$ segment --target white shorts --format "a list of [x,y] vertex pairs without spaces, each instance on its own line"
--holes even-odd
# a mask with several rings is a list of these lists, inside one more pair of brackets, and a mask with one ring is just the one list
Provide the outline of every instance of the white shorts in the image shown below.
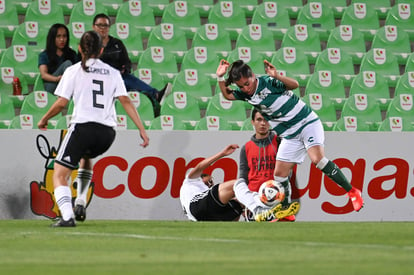
[[276,159],[281,161],[299,164],[303,162],[307,154],[307,150],[311,147],[317,145],[324,146],[324,131],[323,126],[320,120],[318,120],[306,126],[302,131],[302,132],[295,137],[290,139],[282,139],[278,149]]

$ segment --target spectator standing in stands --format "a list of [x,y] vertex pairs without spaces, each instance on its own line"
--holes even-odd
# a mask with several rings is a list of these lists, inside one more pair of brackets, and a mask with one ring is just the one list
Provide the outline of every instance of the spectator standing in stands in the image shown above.
[[48,32],[47,38],[46,49],[39,54],[38,63],[40,74],[44,84],[44,89],[48,92],[53,94],[66,68],[76,63],[78,59],[76,52],[69,47],[69,32],[67,27],[62,24],[59,23],[52,25]]
[[155,116],[158,116],[160,107],[159,103],[164,95],[167,89],[171,89],[168,83],[160,92],[135,76],[131,72],[131,62],[126,48],[122,41],[109,35],[110,23],[110,17],[102,13],[96,15],[93,20],[93,28],[102,38],[104,49],[103,53],[100,58],[103,61],[120,71],[126,87],[127,91],[137,91],[145,93],[151,100],[153,104]]

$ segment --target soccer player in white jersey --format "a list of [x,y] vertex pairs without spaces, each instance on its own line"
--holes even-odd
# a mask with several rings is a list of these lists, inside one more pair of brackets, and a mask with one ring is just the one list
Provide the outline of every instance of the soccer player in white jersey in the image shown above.
[[[346,190],[355,211],[359,211],[363,206],[363,201],[360,190],[352,186],[337,165],[326,157],[324,151],[324,132],[322,124],[316,113],[291,91],[299,86],[298,82],[292,78],[280,75],[274,66],[268,61],[264,60],[265,71],[267,75],[258,77],[253,73],[250,67],[241,60],[237,60],[231,64],[224,59],[221,60],[216,72],[220,89],[224,97],[228,100],[244,100],[259,109],[272,128],[282,139],[277,154],[277,158],[274,173],[275,180],[282,183],[285,187],[289,188],[288,176],[294,165],[302,163],[307,154],[314,165],[340,186]],[[234,90],[229,87],[232,83],[238,86]],[[288,201],[284,201],[284,206],[293,205]],[[224,78],[227,72],[228,78]]]
[[[248,209],[253,213],[266,213],[271,208],[261,203],[258,192],[253,192],[249,190],[243,178],[228,181],[215,185],[211,176],[202,172],[218,160],[233,153],[233,152],[240,147],[236,144],[230,144],[219,152],[199,162],[186,176],[180,189],[180,201],[184,212],[191,221],[235,221],[239,219],[244,207]],[[274,214],[271,214],[269,220],[276,220],[284,217],[288,215],[287,211],[281,210]]]
[[[88,31],[82,35],[78,49],[82,56],[82,60],[67,69],[57,87],[55,94],[59,97],[38,123],[38,128],[45,130],[48,124],[48,120],[61,112],[71,99],[73,99],[74,107],[70,126],[55,159],[53,180],[54,184],[54,195],[62,216],[60,220],[51,226],[58,227],[72,227],[77,225],[74,220],[75,214],[72,207],[71,191],[68,185],[72,171],[79,165],[79,173],[84,174],[78,185],[77,190],[89,188],[81,185],[88,185],[92,176],[92,159],[102,154],[108,150],[115,139],[116,115],[114,104],[116,98],[118,99],[139,130],[140,135],[143,141],[140,145],[145,148],[149,143],[149,139],[139,115],[129,98],[119,71],[98,59],[103,49],[100,36],[95,31]],[[87,214],[82,212],[79,221]]]

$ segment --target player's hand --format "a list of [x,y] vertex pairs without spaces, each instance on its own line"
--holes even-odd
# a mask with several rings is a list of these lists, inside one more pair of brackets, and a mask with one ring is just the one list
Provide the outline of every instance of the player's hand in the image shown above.
[[277,71],[274,65],[269,62],[270,61],[264,60],[264,65],[266,74],[270,75],[268,76],[276,77],[277,75]]
[[145,130],[144,132],[140,132],[140,135],[143,141],[144,142],[139,145],[142,146],[144,148],[148,146],[149,144],[149,138],[146,133]]
[[37,125],[40,130],[47,130],[48,122],[48,120],[41,119],[38,123]]
[[216,72],[216,75],[222,77],[220,76],[224,76],[226,74],[227,70],[230,65],[231,64],[227,61],[223,59],[221,60]]
[[225,156],[232,154],[235,150],[239,148],[239,145],[235,144],[229,144],[231,145],[227,145],[223,150],[224,155],[227,155]]

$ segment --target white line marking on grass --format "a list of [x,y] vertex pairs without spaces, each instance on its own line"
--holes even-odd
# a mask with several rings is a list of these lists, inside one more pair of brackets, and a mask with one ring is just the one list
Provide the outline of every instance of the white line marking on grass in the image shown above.
[[[104,237],[125,238],[155,240],[163,240],[186,241],[220,242],[225,243],[236,243],[241,242],[250,243],[248,242],[260,243],[260,241],[245,240],[237,239],[204,238],[183,237],[163,236],[156,236],[137,234],[125,234],[90,232],[66,232],[62,231],[60,232],[56,232],[53,234],[62,235],[87,236],[94,237]],[[279,244],[284,244],[290,246],[292,245],[308,247],[338,247],[336,248],[344,247],[366,249],[376,249],[391,250],[389,249],[399,250],[414,251],[414,246],[400,246],[396,245],[374,244],[343,243],[319,242],[295,241],[280,241]],[[25,235],[29,235],[42,234],[39,232],[22,232],[20,234]]]
[[73,235],[81,236],[102,237],[111,237],[126,238],[143,239],[166,240],[173,240],[183,241],[185,240],[190,241],[194,241],[217,242],[240,242],[244,240],[232,239],[207,238],[195,238],[189,237],[187,238],[183,237],[163,236],[155,236],[136,234],[124,234],[108,233],[86,232],[56,232],[56,234]]

